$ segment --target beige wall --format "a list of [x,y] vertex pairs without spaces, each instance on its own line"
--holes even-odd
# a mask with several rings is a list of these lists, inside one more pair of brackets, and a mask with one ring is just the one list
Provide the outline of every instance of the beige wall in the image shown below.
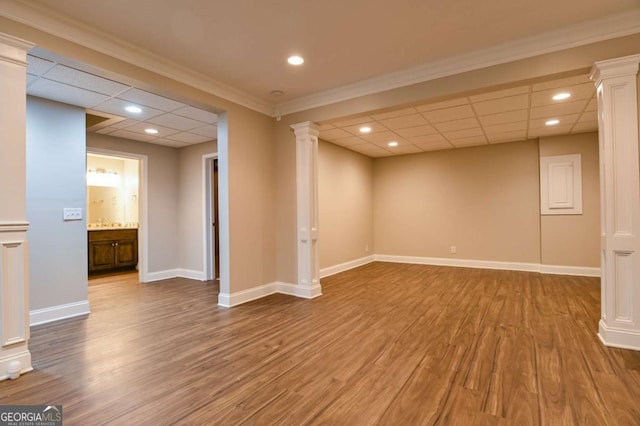
[[319,195],[319,231],[320,268],[332,266],[371,255],[375,253],[373,229],[373,159],[327,142],[320,140],[318,160]]
[[549,156],[573,154],[581,154],[583,215],[541,215],[541,263],[551,265],[600,267],[600,214],[598,132],[591,132],[567,136],[549,137],[540,138],[540,156]]
[[217,153],[217,143],[213,141],[184,147],[178,150],[179,162],[179,178],[178,227],[180,264],[181,268],[198,272],[204,272],[203,223],[203,155]]
[[[538,147],[537,141],[520,142],[376,159],[374,163],[374,216],[376,253],[386,255],[471,259],[493,261],[539,263],[540,257]],[[457,254],[450,254],[450,246],[456,246]]]

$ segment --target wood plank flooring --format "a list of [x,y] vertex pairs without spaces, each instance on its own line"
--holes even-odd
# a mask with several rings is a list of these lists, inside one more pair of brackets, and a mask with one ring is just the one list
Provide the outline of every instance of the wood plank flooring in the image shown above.
[[599,314],[599,279],[514,272],[382,263],[374,263],[322,280],[324,296],[308,301],[278,294],[231,309],[217,308],[217,284],[178,279],[139,285],[136,274],[95,279],[89,289],[91,316],[32,328],[31,347],[35,370],[14,381],[0,382],[0,404],[62,404],[65,425],[124,424],[253,424],[412,425],[416,424],[489,425],[640,425],[640,352],[603,347],[596,335]]

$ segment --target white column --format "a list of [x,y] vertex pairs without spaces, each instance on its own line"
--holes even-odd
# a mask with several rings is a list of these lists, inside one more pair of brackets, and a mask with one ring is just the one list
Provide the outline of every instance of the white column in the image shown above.
[[596,82],[598,102],[600,160],[602,257],[601,264],[601,303],[602,315],[599,325],[599,336],[605,345],[640,350],[640,178],[637,77],[640,60],[640,54],[596,63],[593,68],[591,78]]
[[0,319],[0,380],[17,377],[21,374],[32,370],[30,353],[28,348],[29,330],[28,261],[26,206],[26,55],[32,44],[2,33],[0,33],[0,146]]
[[297,292],[299,296],[310,298],[316,297],[322,294],[319,276],[318,229],[318,170],[317,166],[319,130],[315,124],[310,122],[305,122],[292,125],[296,138],[296,168],[297,190],[297,272],[299,288]]

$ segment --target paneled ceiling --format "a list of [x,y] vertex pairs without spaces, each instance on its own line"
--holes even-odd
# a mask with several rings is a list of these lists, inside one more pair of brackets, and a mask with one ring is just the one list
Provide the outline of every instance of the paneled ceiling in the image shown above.
[[[142,90],[138,88],[79,70],[38,56],[28,55],[27,80],[27,94],[85,108],[90,114],[104,118],[105,120],[89,127],[87,131],[128,139],[175,147],[181,147],[217,139],[217,115],[213,113]],[[136,106],[141,109],[138,113],[126,111],[127,106]],[[155,129],[157,134],[149,134],[146,129]]]
[[[527,85],[448,100],[443,102],[421,104],[344,120],[338,120],[322,123],[320,138],[372,157],[380,157],[517,141],[539,137],[593,131],[597,130],[597,104],[595,96],[595,86],[585,74],[573,77]],[[553,96],[560,93],[567,93],[571,96],[564,100],[553,100]],[[546,125],[550,120],[558,120],[556,125]],[[371,129],[368,133],[362,133],[361,128]],[[396,142],[397,146],[389,146],[389,142]]]

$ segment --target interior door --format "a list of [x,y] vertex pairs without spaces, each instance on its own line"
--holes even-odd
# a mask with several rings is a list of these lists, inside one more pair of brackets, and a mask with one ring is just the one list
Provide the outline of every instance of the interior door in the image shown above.
[[213,221],[212,225],[213,227],[212,233],[214,240],[213,244],[214,250],[213,249],[214,260],[213,258],[215,274],[215,280],[220,278],[219,248],[219,230],[217,225],[218,223],[218,159],[213,159],[212,187]]

